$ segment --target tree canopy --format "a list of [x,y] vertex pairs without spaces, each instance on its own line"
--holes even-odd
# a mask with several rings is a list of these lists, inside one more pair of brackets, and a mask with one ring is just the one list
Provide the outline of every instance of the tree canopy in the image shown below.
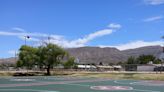
[[34,47],[24,45],[20,47],[22,48],[19,49],[19,58],[17,64],[18,67],[25,67],[29,69],[30,69],[34,66],[36,61],[38,57],[36,53],[37,53],[38,49]]
[[77,68],[77,63],[75,63],[75,58],[74,57],[70,57],[67,62],[64,62],[63,66],[64,64],[64,68],[68,69],[69,68]]
[[130,64],[149,64],[147,63],[152,62],[154,64],[160,64],[161,62],[161,60],[156,58],[155,56],[151,55],[141,55],[136,58],[132,56],[128,58],[127,62],[125,63]]
[[27,67],[25,68],[30,69],[36,65],[41,68],[45,68],[47,71],[47,75],[50,75],[50,69],[54,67],[53,66],[57,65],[63,58],[66,54],[66,51],[62,48],[56,45],[52,44],[46,44],[45,46],[33,47],[24,45],[20,47],[22,48],[19,49],[20,53],[19,51],[19,58],[17,63],[17,67]]
[[42,66],[46,66],[45,67],[47,70],[47,75],[50,75],[50,69],[53,68],[54,65],[57,65],[66,54],[66,51],[60,47],[56,45],[52,44],[48,44],[45,46],[40,46],[38,49],[39,60],[38,65]]

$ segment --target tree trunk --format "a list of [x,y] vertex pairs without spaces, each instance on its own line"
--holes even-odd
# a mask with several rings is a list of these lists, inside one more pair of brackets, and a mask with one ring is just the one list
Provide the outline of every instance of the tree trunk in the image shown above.
[[50,72],[50,65],[48,65],[47,68],[47,74],[45,75],[51,75]]

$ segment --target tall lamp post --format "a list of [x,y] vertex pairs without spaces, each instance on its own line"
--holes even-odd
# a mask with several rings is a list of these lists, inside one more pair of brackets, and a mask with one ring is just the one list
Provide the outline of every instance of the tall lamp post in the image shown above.
[[50,44],[51,37],[49,35],[48,38],[48,44]]
[[25,46],[26,44],[26,40],[30,38],[30,36],[26,35],[28,36],[24,36],[25,40]]

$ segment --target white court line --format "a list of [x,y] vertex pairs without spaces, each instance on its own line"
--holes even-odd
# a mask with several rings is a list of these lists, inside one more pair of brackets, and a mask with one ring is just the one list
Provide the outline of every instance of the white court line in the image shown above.
[[[150,81],[142,81],[138,82],[133,82],[129,83],[132,85],[136,85],[149,86],[154,86],[152,87],[157,86],[164,86],[164,84],[152,84],[148,82]],[[148,83],[149,84],[144,84],[144,83]]]
[[39,92],[58,92],[60,91],[55,91],[43,90],[39,90],[27,89],[0,89],[0,91],[7,91],[5,92],[10,91],[26,91],[24,92],[28,91]]
[[[147,90],[134,89],[132,90],[136,91],[149,92],[161,92],[159,91]],[[122,83],[115,80],[114,83],[121,84],[126,84],[126,85],[128,84],[133,85],[137,85],[134,83],[140,83],[138,82],[125,83]],[[144,86],[146,85],[141,85]]]
[[119,82],[116,80],[115,79],[114,83],[121,84],[131,84],[129,83],[125,83]]
[[[138,85],[140,84],[136,84],[139,83],[142,81],[135,82],[125,83],[119,82],[116,80],[115,79],[114,83],[121,84],[130,85],[128,84],[133,85]],[[141,86],[145,86],[147,85],[143,85]]]
[[134,89],[132,90],[136,91],[149,92],[160,92],[162,91],[158,91],[148,90],[142,90],[138,89]]
[[135,85],[137,83],[141,83],[139,82],[130,82],[132,83],[128,83],[132,85],[133,83]]
[[[0,89],[0,91],[26,91],[24,92],[29,91],[43,92],[60,92],[58,91],[54,91],[44,90],[40,90],[26,89]],[[131,89],[131,90],[145,92],[160,92],[160,91],[146,90],[135,89]],[[66,85],[73,85],[78,86],[89,87],[93,85],[89,85],[75,84],[63,84]],[[119,89],[118,91],[120,91]]]
[[77,84],[63,84],[66,85],[71,85],[80,86],[89,87],[93,85],[89,85]]

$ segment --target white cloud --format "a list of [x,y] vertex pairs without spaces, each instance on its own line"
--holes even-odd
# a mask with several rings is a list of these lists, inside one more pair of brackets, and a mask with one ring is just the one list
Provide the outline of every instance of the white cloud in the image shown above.
[[25,36],[30,36],[30,38],[25,41],[34,41],[38,43],[34,46],[36,46],[41,45],[43,41],[44,42],[49,42],[48,39],[48,37],[51,37],[51,43],[57,44],[62,46],[65,47],[65,45],[68,46],[70,46],[68,41],[64,39],[64,37],[60,35],[56,35],[52,34],[51,35],[42,33],[34,33],[20,32],[12,32],[0,31],[0,35],[5,36],[15,36],[22,40],[25,40]]
[[142,21],[147,22],[148,22],[160,20],[164,18],[163,16],[155,16],[153,17],[147,18]]
[[[68,40],[63,37],[63,36],[51,34],[53,35],[51,35],[40,33],[35,33],[19,32],[12,32],[0,31],[0,35],[9,36],[15,36],[21,39],[21,40],[25,40],[25,36],[28,36],[26,35],[30,36],[30,39],[26,40],[29,41],[34,41],[38,42],[37,45],[41,45],[39,44],[46,42],[50,42],[61,46],[66,48],[79,47],[85,46],[88,42],[99,37],[106,36],[104,35],[109,35],[121,27],[121,25],[117,24],[111,24],[110,23],[109,28],[97,31],[87,35],[82,38],[80,38],[73,40]],[[49,41],[48,38],[48,37],[50,37]],[[16,28],[14,29],[18,29],[20,28]]]
[[124,44],[117,45],[113,46],[109,46],[101,45],[99,46],[103,48],[104,47],[114,47],[120,50],[134,49],[137,48],[147,46],[153,46],[160,45],[164,44],[164,41],[155,41],[151,42],[139,41],[133,41],[135,42],[131,42]]
[[84,44],[91,40],[96,39],[94,38],[101,37],[102,36],[111,34],[113,31],[112,29],[103,29],[105,30],[101,30],[90,34],[81,39],[81,38],[77,40],[73,41],[74,42]]
[[14,31],[23,32],[27,32],[23,29],[18,27],[15,27],[11,29]]
[[99,37],[102,37],[103,36],[112,34],[114,31],[122,27],[121,26],[120,24],[112,23],[110,24],[109,24],[108,28],[109,26],[109,28],[101,30],[95,32],[85,36],[85,37],[77,39],[70,41],[67,40],[63,38],[64,39],[58,39],[56,40],[52,39],[51,42],[55,44],[57,44],[64,47],[68,48],[77,47],[81,47],[85,46],[88,42]]
[[52,35],[41,33],[35,33],[21,32],[12,32],[0,31],[0,35],[5,36],[16,36],[20,38],[23,38],[25,36],[30,36],[31,38],[34,37],[42,37],[47,38],[49,36],[53,37],[53,39],[62,39],[63,37],[64,36],[56,35]]
[[[111,29],[105,29],[103,30],[97,31],[88,35],[85,36],[85,37],[73,40],[69,41],[65,39],[51,39],[50,42],[56,44],[57,44],[63,47],[68,48],[77,47],[81,47],[85,46],[88,42],[98,37],[100,37],[111,34],[111,33],[115,31]],[[48,41],[47,39],[46,43]]]
[[164,4],[164,0],[144,0],[144,3],[148,5],[157,5]]
[[120,24],[112,23],[108,25],[109,28],[114,29],[120,29],[121,27],[121,25]]

